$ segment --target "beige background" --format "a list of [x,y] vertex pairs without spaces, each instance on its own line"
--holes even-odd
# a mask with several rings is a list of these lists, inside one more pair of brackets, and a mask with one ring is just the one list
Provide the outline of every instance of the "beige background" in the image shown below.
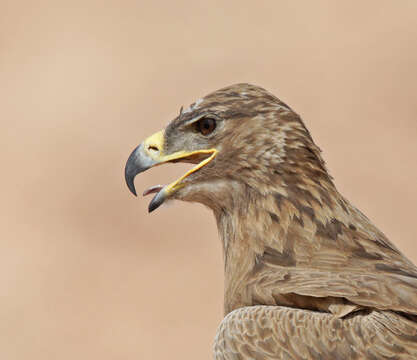
[[[417,196],[417,0],[334,1],[115,1],[30,1],[1,0],[0,5],[0,159],[1,163],[0,248],[0,359],[210,359],[213,336],[222,317],[223,282],[221,248],[212,214],[200,205],[176,203],[147,215],[148,199],[131,197],[123,181],[123,167],[130,152],[144,137],[160,129],[178,114],[179,108],[216,89],[236,82],[252,82],[271,90],[301,114],[318,143],[341,192],[366,213],[413,261],[417,262],[416,228]],[[171,181],[185,170],[183,166],[168,165],[140,175],[136,181],[139,192],[151,185]]]

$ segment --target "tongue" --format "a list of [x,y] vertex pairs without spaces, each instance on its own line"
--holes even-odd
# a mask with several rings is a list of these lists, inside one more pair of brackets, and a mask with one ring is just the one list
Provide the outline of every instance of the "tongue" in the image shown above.
[[165,186],[161,185],[156,185],[154,186],[153,186],[147,189],[143,192],[143,196],[149,195],[149,194],[153,193],[157,193]]

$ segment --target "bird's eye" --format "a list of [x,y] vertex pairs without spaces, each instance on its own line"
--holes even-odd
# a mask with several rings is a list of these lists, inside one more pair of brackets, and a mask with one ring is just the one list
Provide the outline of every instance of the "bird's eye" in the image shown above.
[[203,135],[206,136],[210,134],[215,130],[216,126],[216,120],[212,118],[208,117],[204,117],[195,123],[196,129],[199,132]]

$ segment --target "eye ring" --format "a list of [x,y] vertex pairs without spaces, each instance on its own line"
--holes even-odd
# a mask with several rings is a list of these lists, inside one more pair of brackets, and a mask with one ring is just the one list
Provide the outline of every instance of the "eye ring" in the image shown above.
[[195,123],[195,127],[198,132],[204,136],[208,136],[209,135],[215,130],[217,125],[216,123],[216,119],[215,119],[211,117],[203,117]]

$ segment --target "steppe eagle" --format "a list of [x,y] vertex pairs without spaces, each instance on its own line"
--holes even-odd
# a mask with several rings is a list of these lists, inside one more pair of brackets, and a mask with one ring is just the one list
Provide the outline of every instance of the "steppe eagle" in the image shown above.
[[213,210],[223,245],[225,270],[225,317],[218,328],[214,348],[215,360],[284,359],[417,359],[417,268],[357,209],[339,193],[326,169],[321,153],[300,117],[290,107],[262,88],[248,84],[238,84],[216,91],[197,101],[178,115],[165,129],[148,138],[132,152],[126,164],[125,176],[129,189],[135,194],[134,177],[149,168],[167,162],[189,162],[197,165],[172,184],[149,188],[144,194],[156,193],[149,206],[149,211],[153,211],[165,201],[173,199],[202,203]]

